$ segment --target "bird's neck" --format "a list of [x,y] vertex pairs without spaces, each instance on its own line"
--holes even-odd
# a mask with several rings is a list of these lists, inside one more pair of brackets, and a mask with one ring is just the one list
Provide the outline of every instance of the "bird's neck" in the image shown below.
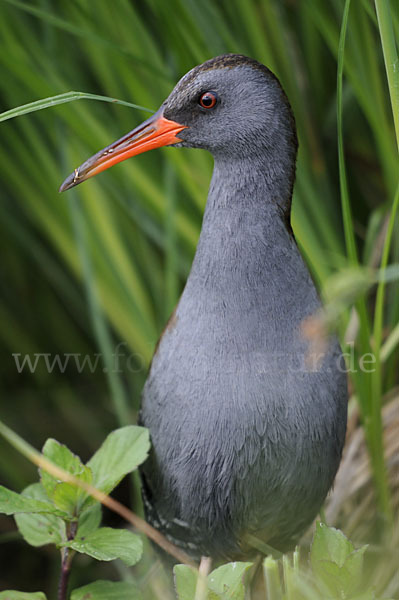
[[[246,169],[230,169],[216,163],[211,184],[200,237],[192,267],[178,310],[178,317],[183,321],[183,316],[188,314],[188,322],[206,323],[223,337],[223,328],[233,326],[241,332],[246,339],[252,338],[251,344],[261,343],[260,338],[275,339],[282,343],[300,324],[305,316],[314,312],[319,305],[317,294],[307,269],[299,252],[282,207],[290,201],[259,165]],[[285,327],[288,320],[290,328]]]
[[230,207],[236,200],[241,207],[253,206],[254,210],[267,210],[276,204],[286,220],[290,217],[293,187],[295,176],[296,155],[290,144],[281,143],[278,147],[279,152],[274,148],[272,152],[265,148],[261,154],[256,153],[244,159],[235,158],[224,153],[215,156],[214,169],[208,197],[208,210],[215,206],[221,206],[224,200]]
[[224,273],[232,285],[240,285],[240,278],[253,280],[267,277],[294,256],[300,259],[289,223],[289,212],[292,184],[281,185],[279,174],[273,173],[261,162],[254,161],[244,165],[230,161],[226,163],[216,160],[203,221],[201,234],[190,277],[220,278]]

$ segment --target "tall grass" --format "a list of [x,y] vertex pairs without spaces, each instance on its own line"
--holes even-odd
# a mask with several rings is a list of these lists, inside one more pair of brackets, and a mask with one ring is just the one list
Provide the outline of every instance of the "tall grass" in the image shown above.
[[[295,112],[300,142],[292,224],[302,251],[321,290],[326,288],[332,275],[360,265],[385,268],[389,261],[399,263],[399,240],[396,213],[398,201],[398,78],[396,41],[399,34],[399,5],[395,2],[360,0],[349,2],[255,0],[222,2],[182,0],[135,2],[36,1],[4,0],[0,1],[0,101],[4,112],[31,102],[80,90],[81,100],[4,121],[0,126],[2,293],[0,299],[0,338],[6,359],[2,363],[2,418],[37,445],[50,435],[69,442],[84,454],[93,450],[109,428],[134,419],[147,366],[159,334],[180,293],[196,248],[212,165],[211,158],[201,151],[167,149],[136,157],[60,197],[57,190],[64,177],[84,159],[134,127],[162,102],[178,78],[194,65],[222,52],[240,52],[254,57],[274,70],[287,92]],[[360,370],[352,375],[352,392],[358,403],[368,443],[380,513],[392,519],[392,503],[384,465],[381,410],[388,393],[398,384],[399,283],[380,280],[376,294],[355,301],[359,325],[354,328],[352,305],[343,312],[338,325],[343,344],[354,344],[356,360],[370,350],[376,355],[376,370],[369,374]],[[70,368],[49,373],[43,368],[18,374],[11,353],[39,353],[103,353],[104,361],[94,374]],[[0,480],[20,489],[30,474],[17,457],[15,469],[0,458]],[[117,374],[112,367],[117,344],[132,357]],[[137,107],[90,101],[84,97],[118,98]],[[339,165],[337,135],[337,99],[338,103]]]

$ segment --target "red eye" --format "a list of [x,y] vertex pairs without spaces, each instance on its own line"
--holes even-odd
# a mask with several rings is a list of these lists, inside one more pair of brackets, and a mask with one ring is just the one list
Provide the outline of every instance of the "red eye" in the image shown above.
[[216,93],[214,92],[205,92],[200,96],[199,101],[200,106],[207,109],[213,108],[216,104],[218,98]]

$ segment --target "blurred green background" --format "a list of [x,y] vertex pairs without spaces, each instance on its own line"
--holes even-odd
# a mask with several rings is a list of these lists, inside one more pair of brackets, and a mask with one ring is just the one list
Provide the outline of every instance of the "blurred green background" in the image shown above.
[[[60,196],[57,188],[74,167],[148,117],[150,113],[110,103],[82,100],[5,121],[0,124],[1,228],[0,298],[1,390],[0,418],[38,448],[53,436],[87,459],[113,427],[134,421],[145,376],[156,340],[175,304],[186,279],[197,242],[212,168],[212,157],[201,151],[168,148],[137,157]],[[30,0],[0,0],[0,106],[3,111],[29,102],[73,90],[114,97],[156,110],[179,78],[192,67],[216,55],[231,51],[246,54],[268,65],[280,79],[294,108],[300,144],[293,208],[293,229],[317,284],[322,291],[334,275],[345,274],[349,265],[343,232],[337,155],[336,78],[339,35],[344,5],[343,0],[145,0]],[[375,7],[371,0],[352,1],[345,54],[343,100],[345,157],[353,219],[353,230],[362,264],[378,268],[399,171],[396,139]],[[397,399],[399,295],[398,283],[387,286],[383,323],[383,341],[389,339],[392,347],[378,370],[379,380],[357,374],[351,383],[353,428],[364,423],[375,472],[383,462],[378,422],[374,430],[370,420],[385,402]],[[45,548],[34,553],[13,535],[13,520],[0,517],[0,590],[23,585],[25,589],[55,590],[59,558]],[[35,469],[0,439],[0,482],[18,491],[35,478]],[[375,515],[382,514],[392,522],[392,497],[397,500],[399,483],[385,480],[374,476],[378,492],[372,501]],[[374,341],[369,335],[374,313],[374,291],[363,301],[369,327],[362,318],[355,332],[357,353],[369,350]],[[74,575],[75,585],[89,582],[88,568],[104,576],[104,567],[87,566],[82,559]],[[354,318],[348,301],[338,323],[342,340]],[[399,237],[396,223],[390,259],[399,263]],[[399,4],[391,1],[392,24],[398,40]],[[395,589],[393,568],[382,578],[381,589]],[[127,483],[119,491],[120,499],[130,503]],[[33,367],[17,368],[27,354]]]

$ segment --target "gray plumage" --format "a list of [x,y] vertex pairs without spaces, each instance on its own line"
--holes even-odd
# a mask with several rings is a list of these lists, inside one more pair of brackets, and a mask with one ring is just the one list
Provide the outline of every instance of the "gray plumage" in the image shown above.
[[[288,101],[273,73],[255,61],[239,55],[225,55],[202,64],[182,78],[163,105],[165,117],[188,126],[179,135],[182,146],[202,148],[213,153],[215,164],[199,242],[192,268],[180,301],[156,349],[142,398],[141,423],[150,429],[153,451],[142,469],[145,504],[149,521],[193,556],[207,555],[217,559],[234,559],[251,555],[248,533],[281,550],[290,549],[315,517],[333,481],[340,459],[345,435],[347,402],[346,375],[339,369],[340,347],[334,338],[320,364],[311,370],[305,359],[310,349],[301,332],[302,321],[320,307],[319,297],[297,247],[289,225],[289,218],[297,148],[295,126]],[[207,90],[217,93],[218,103],[211,111],[200,107],[197,98]]]

